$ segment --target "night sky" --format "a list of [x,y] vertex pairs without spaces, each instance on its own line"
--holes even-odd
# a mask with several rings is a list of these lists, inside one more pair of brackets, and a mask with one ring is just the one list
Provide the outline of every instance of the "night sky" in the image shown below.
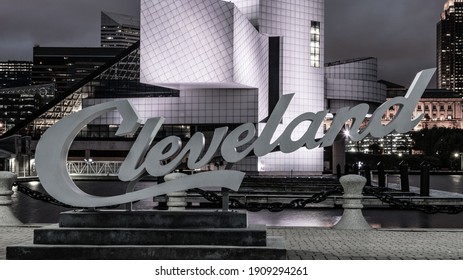
[[[417,72],[423,69],[435,67],[436,28],[445,0],[325,0],[326,31],[325,36],[325,62],[368,56],[379,57],[379,78],[407,86],[409,85]],[[139,14],[139,1],[133,0],[0,0],[0,60],[32,60],[32,49],[33,45],[48,46],[99,46],[100,10],[133,15]]]

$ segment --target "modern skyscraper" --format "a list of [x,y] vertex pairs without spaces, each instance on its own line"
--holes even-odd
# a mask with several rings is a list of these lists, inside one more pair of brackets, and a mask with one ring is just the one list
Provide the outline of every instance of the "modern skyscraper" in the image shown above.
[[448,0],[444,6],[444,11],[441,13],[440,20],[437,25],[437,61],[438,71],[437,76],[438,88],[452,90],[462,94],[463,90],[463,0]]
[[140,21],[139,17],[136,17],[114,13],[105,12],[101,12],[101,47],[116,48],[126,48],[132,45],[136,42],[140,40]]

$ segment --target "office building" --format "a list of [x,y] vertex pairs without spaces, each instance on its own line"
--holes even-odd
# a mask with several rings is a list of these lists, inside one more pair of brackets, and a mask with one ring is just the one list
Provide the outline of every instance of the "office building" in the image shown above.
[[42,85],[19,87],[0,89],[0,134],[6,131],[17,123],[24,120],[37,110],[53,99],[55,90],[53,84],[44,84]]
[[[416,116],[424,114],[423,118],[420,122],[414,129],[415,132],[426,128],[430,129],[435,127],[440,128],[463,129],[462,114],[462,103],[463,99],[461,95],[453,91],[442,89],[426,89],[416,107],[413,115]],[[387,123],[394,117],[398,110],[398,106],[392,106],[384,116],[383,118],[383,122]],[[399,92],[388,94],[388,100],[396,96],[404,96],[406,92],[405,87],[401,95]]]
[[[462,117],[463,103],[463,99],[461,95],[453,91],[442,89],[427,89],[423,94],[418,103],[414,111],[413,116],[424,114],[423,118],[412,131],[419,131],[423,129],[442,128],[459,129],[463,129],[463,121]],[[377,153],[403,155],[412,153],[413,142],[410,133],[399,134],[395,133],[380,139],[375,139],[368,137],[358,142],[347,141],[346,148],[346,152],[358,152],[372,154]],[[387,87],[387,100],[400,96],[404,97],[408,89],[406,87],[382,80],[381,79],[380,83]],[[395,105],[390,107],[384,115],[382,119],[382,124],[385,125],[391,121],[399,110],[399,106]],[[378,148],[371,148],[376,146]]]
[[23,86],[27,86],[31,84],[31,78],[32,62],[28,61],[14,61],[8,60],[10,61],[0,61],[0,88],[19,87]]
[[56,95],[61,94],[77,82],[81,80],[112,59],[124,50],[120,48],[99,48],[77,47],[44,47],[36,46],[33,51],[32,83],[33,85],[54,83],[56,88]]
[[455,91],[459,93],[463,93],[463,0],[448,0],[444,6],[444,11],[441,13],[440,20],[437,24],[437,65],[438,69],[437,74],[437,80],[438,88]]
[[139,17],[107,12],[101,12],[101,47],[110,48],[126,48],[132,45],[136,42],[140,40],[140,21]]

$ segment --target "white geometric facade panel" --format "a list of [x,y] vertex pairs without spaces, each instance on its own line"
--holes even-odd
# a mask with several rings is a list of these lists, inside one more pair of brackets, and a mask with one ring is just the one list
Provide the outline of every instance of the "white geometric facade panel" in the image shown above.
[[326,86],[326,97],[330,105],[330,111],[334,113],[341,108],[354,106],[360,103],[368,103],[373,110],[386,99],[386,86],[378,82],[377,58],[369,57],[329,63],[325,66]]
[[141,0],[141,76],[142,82],[153,83],[196,83],[207,82],[216,83],[233,81],[233,27],[234,5],[226,2],[213,0]]
[[[262,53],[263,61],[251,60],[257,70],[251,69],[251,74],[261,73],[261,68],[265,68],[266,57],[264,52],[267,47],[266,36],[260,35],[249,22],[244,23],[235,17],[240,14],[232,3],[218,0],[179,0],[175,1],[159,0],[141,0],[141,82],[181,89],[192,88],[239,88],[254,87],[260,84],[256,79],[261,80],[261,77],[251,77],[240,81],[235,80],[237,55],[235,49],[237,40],[245,44],[250,44],[249,48],[255,48],[258,40],[258,47],[257,52]],[[245,42],[235,36],[243,37],[253,29],[252,41]],[[246,81],[245,85],[239,82]]]
[[260,35],[250,23],[246,17],[237,9],[235,9],[234,26],[235,26],[234,41],[234,81],[240,84],[252,86],[259,89],[259,121],[265,118],[269,115],[268,108],[268,85],[269,69],[268,65],[269,61],[269,54],[268,37]]
[[232,2],[238,7],[242,14],[244,14],[250,23],[258,30],[259,30],[259,22],[261,18],[260,13],[260,4],[261,0],[234,0],[230,2]]
[[[148,118],[161,117],[165,118],[164,124],[184,125],[197,124],[230,124],[253,123],[257,123],[257,90],[253,89],[244,90],[240,89],[195,89],[189,90],[181,91],[179,97],[137,98],[126,98],[133,104],[144,123]],[[116,112],[110,112],[92,122],[92,124],[103,125],[109,125],[118,124],[122,121],[120,115]],[[89,98],[83,100],[83,108],[117,99],[106,99],[102,98],[94,99]]]
[[[296,93],[283,120],[283,127],[300,114],[307,112],[317,112],[325,109],[324,94],[324,72],[323,68],[324,60],[324,0],[316,0],[300,1],[296,0],[260,0],[260,18],[258,26],[260,33],[283,37],[280,46],[280,88],[281,94]],[[303,148],[291,154],[275,153],[259,158],[259,170],[270,171],[297,172],[321,172],[323,168],[323,149],[308,150]],[[311,48],[313,44],[311,28],[315,23],[319,28],[317,38],[319,55],[317,63],[318,67],[313,67],[313,61],[311,61]],[[305,132],[307,125],[298,127],[295,131],[294,137],[296,138]],[[264,124],[259,124],[259,131],[261,131]],[[241,1],[237,1],[238,8]],[[318,134],[322,133],[321,127]],[[278,131],[281,132],[283,128]]]

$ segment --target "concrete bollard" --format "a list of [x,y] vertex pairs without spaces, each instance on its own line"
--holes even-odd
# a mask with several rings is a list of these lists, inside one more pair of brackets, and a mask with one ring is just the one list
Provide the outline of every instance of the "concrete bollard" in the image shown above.
[[420,166],[421,167],[420,178],[420,196],[430,196],[430,167],[429,163],[425,162],[422,162]]
[[401,185],[401,191],[404,192],[410,192],[409,183],[409,167],[407,163],[403,161],[399,164],[400,175]]
[[16,179],[16,175],[13,173],[4,171],[0,171],[0,226],[13,226],[22,224],[14,215],[10,207],[12,203],[11,196],[13,193],[12,186]]
[[336,174],[338,180],[342,175],[341,165],[339,164],[337,164],[336,167]]
[[364,176],[366,179],[366,186],[370,186],[372,185],[372,181],[371,168],[368,164],[366,166],[365,164],[364,170],[365,174]]
[[[186,198],[186,192],[184,191],[179,192],[168,193],[167,195],[168,199],[167,204],[169,212],[170,211],[181,211],[185,210],[187,205]],[[172,173],[165,176],[164,177],[164,181],[168,182],[188,175],[181,173]]]
[[372,229],[363,216],[361,209],[363,208],[362,199],[363,198],[362,191],[366,183],[366,179],[364,177],[357,175],[347,175],[340,178],[340,182],[343,187],[344,191],[343,199],[344,201],[343,205],[344,211],[343,215],[340,221],[332,228],[337,229],[350,229],[367,230]]
[[385,168],[383,163],[381,162],[380,161],[377,165],[378,173],[378,186],[379,188],[383,188],[387,187],[386,182]]

